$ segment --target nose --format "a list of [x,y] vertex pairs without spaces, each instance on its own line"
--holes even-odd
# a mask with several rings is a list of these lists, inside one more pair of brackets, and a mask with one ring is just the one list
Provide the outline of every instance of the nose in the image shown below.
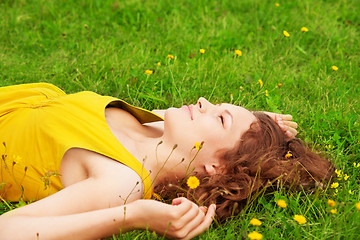
[[203,97],[200,97],[197,102],[197,105],[200,112],[202,113],[206,112],[208,108],[212,105],[208,100]]

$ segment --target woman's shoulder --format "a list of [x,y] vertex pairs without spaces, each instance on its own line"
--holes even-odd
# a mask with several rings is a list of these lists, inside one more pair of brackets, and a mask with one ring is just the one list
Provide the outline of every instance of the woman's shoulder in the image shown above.
[[90,179],[95,180],[106,198],[108,198],[111,205],[120,205],[142,198],[144,193],[142,179],[133,169],[117,161],[103,155],[84,149],[75,148],[69,150],[64,157],[61,164],[61,173],[64,186],[65,188],[73,184]]

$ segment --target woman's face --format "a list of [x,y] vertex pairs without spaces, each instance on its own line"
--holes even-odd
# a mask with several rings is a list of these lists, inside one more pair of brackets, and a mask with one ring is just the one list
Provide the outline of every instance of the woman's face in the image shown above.
[[[191,166],[198,172],[206,172],[211,175],[221,168],[219,156],[219,150],[234,148],[239,141],[243,133],[247,131],[252,123],[256,120],[255,116],[249,111],[244,108],[230,104],[225,103],[214,105],[209,102],[204,98],[200,98],[196,104],[179,108],[170,108],[165,111],[164,132],[164,140],[178,145],[178,151],[182,151],[185,158],[188,156],[196,141],[200,143],[203,141],[204,143],[203,147],[194,161]],[[194,156],[195,151],[194,149],[191,156]]]

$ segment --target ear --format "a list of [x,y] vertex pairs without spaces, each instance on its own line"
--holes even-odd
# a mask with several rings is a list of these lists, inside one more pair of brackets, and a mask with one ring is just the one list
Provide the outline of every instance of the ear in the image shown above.
[[218,161],[210,161],[204,165],[205,170],[209,175],[213,175],[219,172],[219,169],[220,165]]

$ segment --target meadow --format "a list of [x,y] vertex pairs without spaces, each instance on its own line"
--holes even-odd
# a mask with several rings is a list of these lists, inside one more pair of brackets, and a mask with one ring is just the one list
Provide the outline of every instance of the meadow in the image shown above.
[[[132,104],[149,109],[160,109],[194,103],[201,95],[213,103],[228,102],[250,109],[292,114],[299,127],[298,137],[307,142],[312,149],[332,161],[337,169],[337,176],[332,183],[310,195],[303,192],[290,192],[280,186],[277,191],[261,195],[257,200],[251,201],[241,213],[222,225],[216,223],[197,239],[256,239],[260,236],[248,235],[255,230],[265,239],[360,239],[360,196],[360,117],[360,2],[356,0],[305,0],[281,1],[259,0],[185,0],[181,1],[161,0],[156,1],[134,0],[125,1],[111,0],[48,1],[40,0],[0,0],[0,86],[24,83],[45,82],[55,84],[68,93],[87,90],[124,99]],[[150,231],[136,231],[122,235],[116,235],[111,239],[162,239]],[[19,205],[15,203],[0,202],[0,214]],[[294,219],[294,215],[304,216],[307,223],[300,224]],[[261,221],[261,226],[255,226],[249,222],[254,218]],[[286,202],[285,209],[277,204],[280,199]]]

